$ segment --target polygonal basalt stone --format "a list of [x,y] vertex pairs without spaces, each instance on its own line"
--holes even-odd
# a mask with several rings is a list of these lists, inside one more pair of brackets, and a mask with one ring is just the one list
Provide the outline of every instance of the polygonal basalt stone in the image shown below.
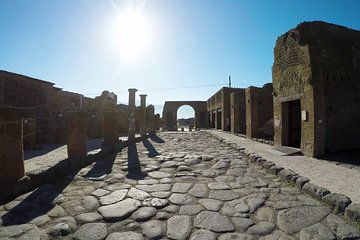
[[150,198],[151,196],[150,194],[144,191],[132,187],[132,189],[131,187],[128,193],[128,197],[138,200],[145,200],[146,198]]
[[157,220],[153,220],[146,222],[141,225],[143,235],[150,239],[158,239],[164,236],[165,234],[165,230],[166,230],[164,222]]
[[212,198],[225,201],[229,201],[235,199],[239,197],[237,194],[230,190],[211,190],[209,194],[209,198]]
[[320,199],[320,200],[326,195],[330,193],[330,191],[325,188],[321,187],[320,187],[309,182],[307,183],[305,183],[302,189],[305,192],[309,194],[315,198]]
[[198,204],[194,205],[185,205],[180,207],[180,209],[179,214],[182,215],[193,215],[197,214],[203,210],[204,210],[204,207],[201,205]]
[[101,204],[102,205],[107,205],[115,203],[120,201],[124,199],[128,191],[127,189],[122,189],[124,190],[117,190],[108,195],[102,197],[101,196],[99,200]]
[[162,208],[168,205],[169,203],[170,202],[166,199],[152,198],[148,198],[150,199],[145,199],[142,203],[143,206],[150,206],[160,209],[158,208]]
[[203,211],[197,215],[194,221],[194,223],[195,227],[200,228],[207,229],[216,232],[225,232],[232,231],[235,229],[233,225],[229,219],[227,217],[223,216],[216,212],[207,211]]
[[166,178],[172,177],[172,174],[164,172],[159,171],[155,171],[153,172],[149,172],[148,175],[153,178],[157,179]]
[[173,186],[171,191],[175,193],[187,193],[192,186],[194,184],[190,183],[175,183]]
[[124,200],[114,204],[100,207],[98,210],[102,216],[103,216],[105,221],[114,221],[121,220],[127,217],[133,212],[138,209],[138,208],[141,204],[140,201],[128,198]]
[[222,201],[213,199],[200,199],[199,202],[201,204],[207,209],[211,211],[218,211],[222,205],[223,203]]
[[251,235],[242,233],[227,233],[220,235],[218,239],[219,240],[252,240],[255,238]]
[[326,218],[324,222],[325,225],[335,233],[339,240],[340,239],[360,239],[360,231],[346,222],[340,217],[334,214],[329,214]]
[[109,235],[106,239],[107,240],[144,240],[144,239],[143,235],[135,232],[129,231],[125,232],[115,232]]
[[87,223],[94,222],[102,220],[103,217],[97,212],[90,212],[88,213],[84,213],[79,215],[75,217],[76,221],[81,224]]
[[324,225],[321,223],[317,223],[307,228],[302,229],[300,232],[300,238],[301,240],[310,239],[308,240],[315,239],[336,239],[332,231]]
[[153,217],[156,213],[156,208],[152,207],[141,207],[134,212],[131,217],[132,218],[138,221],[145,221]]
[[102,223],[89,223],[82,225],[79,230],[76,231],[73,237],[74,239],[79,240],[101,240],[106,238],[107,232],[106,224]]
[[188,204],[195,203],[195,198],[187,194],[174,193],[170,196],[169,201],[172,203],[181,205],[182,204]]
[[217,238],[215,233],[205,229],[200,229],[196,231],[195,231],[191,236],[190,240],[216,240]]
[[167,235],[170,239],[183,240],[187,239],[190,235],[192,227],[192,221],[190,216],[182,215],[178,215],[171,217],[167,222]]
[[200,184],[194,184],[194,186],[192,187],[188,193],[189,194],[196,197],[203,197],[207,196],[209,188],[208,190],[208,188],[206,184],[202,184],[198,183]]
[[359,224],[360,224],[360,204],[352,204],[346,208],[345,212],[345,216],[355,222]]
[[100,205],[97,199],[93,196],[86,196],[78,200],[73,200],[66,202],[62,203],[61,205],[69,214],[73,216],[76,215],[86,212],[89,212],[94,210],[97,209]]
[[8,226],[4,227],[0,227],[0,239],[5,239],[3,240],[16,238],[17,239],[40,239],[40,234],[41,234],[39,230],[35,225],[29,224],[22,224],[20,225]]
[[320,221],[324,218],[330,213],[329,209],[324,207],[320,207],[304,206],[305,207],[292,208],[280,211],[278,214],[278,219],[277,224],[279,228],[283,231],[288,234],[292,234],[297,232],[304,228],[308,227]]

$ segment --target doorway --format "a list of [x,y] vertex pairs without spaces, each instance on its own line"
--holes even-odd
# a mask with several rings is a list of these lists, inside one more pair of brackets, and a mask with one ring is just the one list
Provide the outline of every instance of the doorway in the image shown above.
[[298,148],[300,148],[301,142],[301,106],[300,99],[296,100],[290,101],[286,103],[288,109],[287,113],[288,136],[287,143],[288,141],[288,146]]
[[217,122],[216,126],[217,124],[216,128],[218,129],[222,129],[222,109],[220,108],[218,109],[217,110]]

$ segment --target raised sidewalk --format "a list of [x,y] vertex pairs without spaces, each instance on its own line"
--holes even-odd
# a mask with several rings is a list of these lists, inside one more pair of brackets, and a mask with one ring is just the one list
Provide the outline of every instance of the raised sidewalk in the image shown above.
[[289,169],[310,180],[310,182],[319,186],[327,189],[334,193],[340,193],[349,197],[352,201],[352,203],[360,204],[360,172],[357,168],[352,169],[344,166],[334,164],[333,162],[322,159],[313,158],[304,156],[279,156],[270,152],[273,146],[261,143],[225,132],[217,130],[203,130],[205,131],[244,148],[249,153],[255,153],[265,159],[271,161],[284,168]]

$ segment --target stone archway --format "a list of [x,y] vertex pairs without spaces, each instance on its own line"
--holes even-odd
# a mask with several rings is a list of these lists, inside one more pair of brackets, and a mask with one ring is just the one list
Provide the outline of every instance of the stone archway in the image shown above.
[[192,107],[194,109],[195,113],[195,128],[208,128],[207,111],[207,102],[205,101],[166,101],[164,105],[163,114],[163,130],[177,131],[177,112],[180,107],[184,105],[188,105]]

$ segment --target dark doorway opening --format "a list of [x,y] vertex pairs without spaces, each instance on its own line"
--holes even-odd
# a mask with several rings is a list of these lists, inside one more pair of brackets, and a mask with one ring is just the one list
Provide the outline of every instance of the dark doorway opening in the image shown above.
[[211,114],[211,128],[215,128],[215,121],[216,115],[215,111],[212,111]]
[[222,129],[222,109],[217,109],[217,124],[216,128],[218,129]]
[[287,111],[288,134],[287,145],[291,147],[300,148],[301,140],[301,105],[300,100],[293,100],[295,101],[290,101],[285,103],[287,106]]

